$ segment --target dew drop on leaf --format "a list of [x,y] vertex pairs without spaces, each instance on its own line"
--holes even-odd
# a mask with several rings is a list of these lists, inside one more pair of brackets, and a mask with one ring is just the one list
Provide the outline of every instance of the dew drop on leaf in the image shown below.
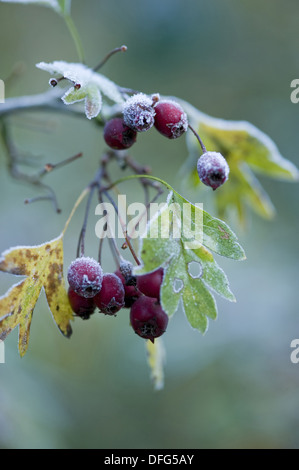
[[193,261],[192,261],[188,263],[188,272],[191,277],[195,279],[201,278],[203,274],[203,270],[202,266],[199,262]]

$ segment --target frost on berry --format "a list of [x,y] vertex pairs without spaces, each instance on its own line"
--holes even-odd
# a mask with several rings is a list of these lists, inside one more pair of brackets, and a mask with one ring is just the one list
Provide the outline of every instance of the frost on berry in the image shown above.
[[95,259],[87,257],[81,257],[73,261],[69,267],[68,272],[68,281],[71,288],[73,290],[79,295],[86,298],[91,298],[95,296],[101,289],[103,276],[103,272],[100,265]]
[[136,141],[137,132],[131,128],[126,125],[125,124],[122,118],[113,118],[106,123],[104,127],[104,139],[107,145],[112,148],[118,150],[122,150],[130,148]]
[[120,262],[120,271],[125,278],[132,275],[133,266],[131,262],[125,260]]
[[198,160],[197,165],[197,169],[199,177],[202,183],[209,186],[215,190],[216,189],[227,181],[229,173],[229,167],[226,160],[220,153],[216,152],[205,152]]
[[107,273],[103,275],[102,287],[100,291],[94,298],[94,302],[101,312],[107,315],[115,315],[125,304],[124,297],[125,299],[125,291],[122,282],[118,276],[113,273]]
[[69,287],[68,292],[68,296],[71,307],[74,313],[78,316],[85,320],[89,319],[90,315],[94,313],[95,309],[95,305],[94,300],[93,298],[86,298],[79,295]]
[[155,112],[153,105],[156,100],[142,93],[138,93],[129,98],[123,105],[123,116],[125,124],[136,131],[141,132],[149,130],[154,124]]
[[182,108],[179,103],[171,100],[161,100],[156,104],[154,108],[156,113],[155,120],[155,127],[161,134],[170,139],[175,139],[179,137],[188,130],[188,119],[186,114]]
[[126,286],[136,286],[136,276],[135,276],[132,274],[133,270],[133,266],[131,262],[127,261],[122,261],[120,264],[119,270],[122,275],[124,278]]
[[168,315],[164,312],[157,299],[149,297],[143,295],[132,305],[130,315],[130,321],[133,328],[136,334],[145,339],[148,339],[154,343],[154,339],[162,335],[166,330],[168,323]]

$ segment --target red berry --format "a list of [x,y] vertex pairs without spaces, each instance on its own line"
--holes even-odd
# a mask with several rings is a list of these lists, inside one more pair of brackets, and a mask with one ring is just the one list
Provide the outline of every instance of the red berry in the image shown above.
[[162,283],[164,270],[160,268],[148,274],[137,276],[137,287],[144,295],[158,299],[160,299],[160,288]]
[[137,289],[136,284],[136,278],[133,276],[128,277],[126,281],[120,270],[116,270],[115,272],[116,276],[118,276],[122,283],[125,291],[125,306],[126,308],[130,308],[133,304],[141,295],[140,291]]
[[112,148],[117,150],[121,150],[129,148],[136,142],[136,138],[137,134],[134,130],[126,125],[125,124],[122,118],[113,118],[106,123],[104,127],[104,139],[108,146]]
[[145,296],[141,296],[131,307],[130,318],[131,324],[136,334],[143,338],[151,340],[154,344],[154,339],[162,335],[166,330],[168,323],[168,315],[164,312],[157,299]]
[[86,298],[92,298],[100,291],[102,284],[103,272],[101,266],[95,259],[87,257],[81,257],[73,261],[69,267],[68,272],[68,281],[71,288],[73,290],[79,295]]
[[154,125],[155,111],[153,107],[153,98],[150,97],[142,93],[138,93],[129,98],[123,105],[123,115],[125,124],[130,127],[135,131],[140,132],[147,131]]
[[199,177],[202,183],[209,186],[215,190],[216,189],[227,181],[229,173],[229,167],[226,160],[220,153],[216,152],[210,152],[210,151],[203,154],[198,160],[197,165],[197,169]]
[[68,296],[71,307],[74,313],[78,316],[85,320],[85,319],[89,319],[90,315],[94,313],[95,308],[94,299],[92,298],[85,298],[80,296],[74,291],[70,288],[68,290]]
[[132,273],[133,271],[133,266],[131,262],[124,260],[120,262],[119,270],[127,282],[128,278],[134,277]]
[[113,273],[108,273],[103,275],[102,287],[99,293],[94,297],[94,301],[96,305],[102,313],[109,315],[114,315],[124,306],[125,302],[124,303],[125,293],[124,288],[122,283],[119,277]]
[[155,120],[155,126],[158,131],[163,135],[170,139],[174,139],[180,137],[183,133],[187,131],[188,127],[188,122],[187,115],[179,104],[174,101],[168,100],[161,100],[156,104],[154,108],[156,113]]

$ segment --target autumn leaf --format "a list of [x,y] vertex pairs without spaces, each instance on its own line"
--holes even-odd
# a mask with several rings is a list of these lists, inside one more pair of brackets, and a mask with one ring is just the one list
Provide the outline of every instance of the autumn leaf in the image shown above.
[[[224,220],[231,211],[237,213],[240,224],[245,225],[248,207],[264,218],[271,219],[275,214],[275,209],[268,195],[255,175],[255,173],[278,180],[294,182],[299,182],[299,171],[294,164],[282,156],[278,148],[271,138],[249,122],[243,121],[231,121],[214,118],[203,113],[185,101],[179,100],[187,115],[190,123],[200,136],[204,143],[207,150],[219,152],[226,158],[230,168],[229,178],[226,183],[214,192],[213,196],[218,217]],[[189,151],[189,156],[182,167],[181,174],[188,188],[193,188],[197,191],[200,186],[204,186],[199,180],[196,162],[203,152],[195,136],[190,132],[187,136],[187,143]]]
[[57,238],[38,246],[23,246],[11,248],[3,253],[0,262],[0,271],[20,276],[27,276],[24,280],[13,286],[4,296],[0,297],[0,340],[4,340],[7,336],[15,327],[19,326],[19,341],[18,346],[21,357],[26,353],[28,346],[32,314],[41,291],[43,289],[46,295],[47,301],[55,322],[63,335],[70,337],[72,333],[70,322],[73,317],[73,313],[69,304],[63,274],[63,233]]
[[156,338],[154,343],[148,340],[146,342],[146,346],[147,360],[151,373],[151,377],[155,390],[159,390],[163,389],[164,385],[164,368],[163,368],[165,360],[165,351],[163,343],[161,338]]

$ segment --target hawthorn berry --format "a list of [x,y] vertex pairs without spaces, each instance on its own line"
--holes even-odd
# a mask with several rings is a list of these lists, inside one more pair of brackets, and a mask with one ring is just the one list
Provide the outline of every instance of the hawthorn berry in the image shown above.
[[186,114],[180,105],[174,101],[170,100],[161,100],[156,104],[154,108],[156,113],[155,118],[155,122],[154,124],[156,128],[161,134],[170,139],[175,139],[181,136],[188,128],[188,119]]
[[158,299],[160,299],[160,288],[162,283],[164,271],[163,268],[160,268],[148,274],[137,276],[137,287],[144,295]]
[[140,298],[135,301],[131,308],[130,315],[130,319],[131,325],[137,335],[145,339],[148,339],[154,343],[155,338],[161,336],[166,330],[168,323],[168,315],[164,312],[157,299],[156,299],[142,295]]
[[106,122],[104,129],[104,139],[107,145],[112,148],[117,150],[121,150],[130,148],[136,141],[137,132],[131,128],[127,126],[124,122],[122,118],[114,118]]
[[75,314],[85,320],[89,319],[90,315],[94,313],[96,307],[94,302],[94,298],[86,298],[79,295],[73,290],[69,287],[68,292],[68,298],[72,309]]
[[156,101],[157,100],[142,93],[138,93],[129,98],[123,105],[123,113],[124,123],[135,131],[140,132],[146,131],[150,129],[154,124],[155,114],[155,110],[153,106]]
[[128,278],[132,277],[133,267],[132,263],[128,261],[124,260],[120,262],[119,270],[126,280],[127,282]]
[[122,275],[124,279],[126,287],[127,286],[132,286],[136,287],[137,283],[137,280],[135,275],[133,275],[133,266],[131,262],[127,261],[121,261],[120,264],[119,270]]
[[115,271],[116,276],[118,276],[122,283],[124,288],[125,294],[125,300],[124,298],[125,304],[125,308],[130,308],[137,299],[141,296],[141,292],[137,289],[136,284],[136,278],[135,276],[131,276],[127,278],[127,281],[119,269]]
[[115,315],[125,304],[124,300],[125,296],[125,291],[122,283],[120,279],[116,274],[112,273],[105,273],[103,276],[102,286],[100,291],[94,298],[95,305],[98,307],[101,312],[107,315]]
[[91,298],[95,296],[101,289],[102,285],[103,273],[101,266],[95,259],[87,257],[81,257],[74,260],[69,267],[67,276],[70,287],[79,295],[86,298]]
[[220,153],[208,151],[204,153],[198,160],[197,165],[197,169],[199,177],[202,183],[210,187],[214,190],[216,189],[227,181],[229,173],[229,167],[226,160]]

